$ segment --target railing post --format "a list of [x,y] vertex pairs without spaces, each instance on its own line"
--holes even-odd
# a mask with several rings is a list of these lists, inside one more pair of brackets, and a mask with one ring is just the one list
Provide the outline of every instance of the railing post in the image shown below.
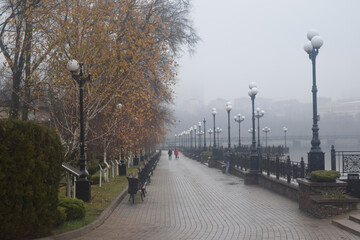
[[248,155],[244,155],[244,167],[245,171],[247,171],[249,164],[250,161],[249,160],[250,156]]
[[290,183],[291,179],[291,167],[290,160],[290,156],[288,156],[287,159],[287,165],[286,163],[287,167],[287,183]]
[[270,157],[268,153],[267,155],[267,165],[266,163],[267,171],[267,176],[270,176]]
[[305,166],[304,162],[303,157],[301,157],[300,168],[300,178],[304,178],[305,176]]
[[276,155],[276,178],[279,179],[280,172],[279,161],[279,155]]
[[331,170],[336,170],[336,158],[334,146],[333,144],[331,147]]

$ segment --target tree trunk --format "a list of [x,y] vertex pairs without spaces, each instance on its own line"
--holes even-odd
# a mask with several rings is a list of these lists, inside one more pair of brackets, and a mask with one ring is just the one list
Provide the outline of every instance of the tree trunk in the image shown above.
[[29,106],[31,99],[30,95],[31,77],[31,45],[33,28],[32,23],[30,17],[28,17],[26,21],[26,29],[25,33],[26,43],[25,41],[26,46],[25,73],[25,80],[24,84],[25,90],[25,94],[23,103],[22,116],[22,120],[26,121],[28,118]]
[[21,72],[21,70],[19,71],[19,70],[12,73],[14,73],[13,78],[13,83],[12,90],[10,107],[9,118],[14,119],[18,119],[19,115],[20,104],[20,100],[19,96],[20,92]]

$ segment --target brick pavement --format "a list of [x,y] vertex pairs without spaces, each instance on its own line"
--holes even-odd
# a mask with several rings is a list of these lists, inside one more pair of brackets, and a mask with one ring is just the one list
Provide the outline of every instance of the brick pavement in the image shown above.
[[138,194],[135,199],[135,204],[128,202],[128,196],[122,201],[103,225],[78,239],[90,240],[94,239],[159,240],[190,240],[211,239],[215,240],[240,239],[321,239],[325,240],[354,239],[360,238],[331,225],[329,219],[321,220],[310,217],[298,209],[298,203],[257,186],[248,186],[243,184],[243,180],[230,175],[225,175],[217,169],[213,169],[180,155],[180,159],[168,160],[167,155],[164,151],[152,178],[152,182],[147,189],[148,193],[143,203]]

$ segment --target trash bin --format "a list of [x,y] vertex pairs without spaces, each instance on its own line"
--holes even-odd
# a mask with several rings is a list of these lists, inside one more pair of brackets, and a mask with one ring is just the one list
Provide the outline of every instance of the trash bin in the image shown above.
[[139,164],[139,159],[136,155],[136,157],[134,157],[133,161],[133,165],[136,166]]
[[360,183],[359,174],[348,174],[347,177],[347,184],[348,182],[347,188],[347,192],[351,194],[350,195],[357,197],[360,197]]
[[119,171],[119,176],[126,176],[127,167],[125,163],[118,165]]

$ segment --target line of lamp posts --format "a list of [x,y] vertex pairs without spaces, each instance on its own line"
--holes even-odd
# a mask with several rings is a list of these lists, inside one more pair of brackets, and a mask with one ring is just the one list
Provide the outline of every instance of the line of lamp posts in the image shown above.
[[[175,149],[177,146],[177,139],[178,137],[179,144],[184,147],[190,149],[200,149],[205,150],[207,149],[206,142],[206,122],[205,117],[203,121],[204,127],[202,131],[202,122],[199,122],[198,125],[191,126],[188,130],[183,132],[179,134],[175,134]],[[258,107],[254,112],[254,104],[255,96],[258,92],[255,81],[249,84],[250,89],[248,94],[251,98],[252,102],[253,116],[253,127],[247,131],[253,135],[251,149],[252,156],[255,156],[255,150],[257,154],[261,148],[260,139],[260,118],[263,117],[265,112]],[[220,146],[219,136],[223,129],[216,128],[216,108],[212,108],[213,122],[213,129],[208,129],[207,133],[209,134],[210,144],[211,147],[211,137],[213,133],[213,150]],[[228,149],[231,149],[230,128],[230,113],[232,109],[232,105],[231,102],[227,102],[225,108],[228,115]],[[239,133],[238,140],[238,147],[241,148],[241,122],[245,120],[245,116],[239,114],[234,116],[234,121],[238,123],[239,127],[238,129]],[[265,146],[267,149],[267,135],[271,129],[266,126],[262,130],[265,134]],[[256,132],[255,125],[255,118],[257,119],[257,123],[258,141],[256,147],[255,132]],[[287,128],[283,126],[285,145],[286,149],[286,136]],[[203,136],[203,145],[201,144]]]
[[[310,30],[307,35],[308,40],[303,49],[308,53],[309,58],[312,62],[312,74],[313,84],[312,88],[313,110],[313,119],[311,149],[308,153],[308,162],[310,171],[324,169],[325,165],[324,160],[324,154],[320,147],[319,130],[318,125],[319,117],[317,114],[317,97],[316,74],[316,58],[319,52],[320,47],[323,45],[323,41],[316,30]],[[67,67],[73,78],[79,85],[79,112],[80,134],[80,155],[79,162],[81,174],[76,183],[76,198],[89,202],[91,194],[91,188],[89,180],[87,179],[88,173],[86,169],[85,140],[84,135],[83,96],[84,84],[89,81],[92,75],[84,76],[83,71],[83,64],[75,60],[70,60],[67,65]],[[250,172],[256,173],[259,172],[259,165],[258,152],[256,147],[255,132],[255,118],[257,118],[259,123],[261,111],[255,114],[254,103],[255,97],[258,92],[256,85],[253,81],[249,86],[250,89],[248,93],[252,102],[252,132],[251,157]],[[195,147],[196,149],[196,136],[197,126],[194,127],[187,131],[180,134],[180,137],[190,137],[191,140],[193,131]],[[230,137],[230,112],[232,108],[231,104],[229,101],[226,105],[226,110],[228,114],[228,148],[231,148]],[[201,131],[201,121],[199,127],[199,143],[201,147],[201,136],[204,135],[204,146],[206,149],[206,135],[204,131]],[[214,108],[212,112],[214,123],[212,133],[216,133],[220,135],[221,129],[215,129],[215,121],[216,109]],[[239,146],[241,146],[240,137],[240,122],[245,119],[239,114],[235,121],[239,122]],[[214,134],[213,143],[214,150],[216,147],[216,138]],[[259,125],[258,126],[258,139],[259,138]],[[192,148],[192,141],[187,141],[189,142]],[[204,118],[204,130],[206,122]],[[258,140],[258,147],[260,144],[259,139]],[[211,130],[207,132],[210,134]],[[285,135],[286,140],[286,128]]]
[[[311,148],[308,154],[308,164],[310,171],[325,169],[324,154],[320,148],[319,129],[318,125],[319,117],[317,114],[317,97],[316,74],[316,57],[318,54],[320,47],[323,45],[323,41],[316,30],[310,30],[307,35],[308,40],[303,49],[308,53],[309,57],[312,62],[312,80],[313,118]],[[250,155],[251,159],[250,164],[250,172],[255,173],[259,172],[259,161],[258,150],[260,147],[260,118],[264,116],[264,111],[257,108],[256,112],[254,107],[255,97],[258,93],[258,89],[255,82],[250,82],[248,94],[250,96],[252,104],[252,128],[247,131],[252,135],[252,141],[250,151]],[[199,148],[201,148],[201,137],[204,136],[204,144],[203,148],[206,149],[206,136],[205,125],[206,121],[204,118],[204,131],[201,130],[201,122],[199,122],[198,128],[196,125],[178,135],[175,135],[175,146],[176,144],[176,137],[180,138],[182,145],[191,149],[193,148],[197,149],[196,142],[196,135],[199,135]],[[223,130],[215,127],[216,108],[212,108],[213,122],[213,129],[209,129],[207,132],[210,136],[210,142],[211,140],[211,136],[214,132],[213,139],[213,149],[217,148],[216,139],[216,134],[218,137],[218,144],[219,142],[219,135]],[[227,102],[225,108],[228,114],[228,148],[231,149],[230,134],[230,112],[232,108],[231,102]],[[234,120],[239,123],[239,133],[238,146],[241,147],[240,124],[246,118],[240,114],[239,115],[234,116]],[[272,130],[268,127],[264,127],[262,130],[265,134],[266,148],[267,146],[267,134]],[[255,119],[257,119],[258,142],[256,147],[256,138]],[[288,130],[287,127],[283,127],[285,144],[286,149],[286,135]]]

